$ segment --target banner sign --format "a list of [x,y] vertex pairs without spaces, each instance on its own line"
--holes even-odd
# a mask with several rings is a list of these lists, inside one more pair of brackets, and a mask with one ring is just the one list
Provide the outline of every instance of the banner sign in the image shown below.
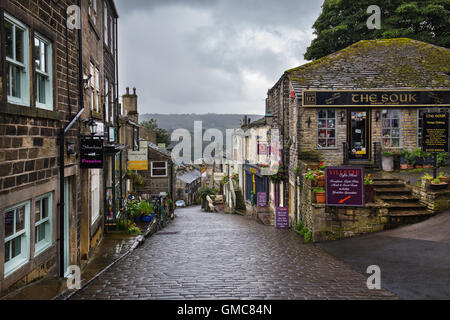
[[365,206],[364,197],[364,169],[359,167],[329,167],[325,169],[326,175],[326,205],[331,206]]
[[103,139],[94,137],[85,137],[81,139],[80,152],[80,162],[81,160],[80,167],[83,169],[103,169]]
[[437,153],[448,152],[448,148],[449,140],[448,142],[449,114],[447,113],[444,112],[440,113],[425,113],[423,120],[423,152]]
[[140,141],[139,146],[139,150],[137,151],[128,150],[128,170],[148,171],[148,141]]
[[417,90],[382,90],[332,91],[322,90],[318,91],[308,90],[303,90],[303,107],[331,107],[335,106],[356,107],[371,107],[388,106],[397,107],[402,106],[406,107],[427,106],[445,107],[450,106],[450,90],[429,90],[425,91]]
[[259,207],[263,207],[267,206],[268,202],[267,192],[258,192],[257,195],[257,206]]
[[288,229],[289,227],[289,208],[287,207],[277,207],[276,209],[275,216],[276,214],[275,221],[275,227],[278,229]]

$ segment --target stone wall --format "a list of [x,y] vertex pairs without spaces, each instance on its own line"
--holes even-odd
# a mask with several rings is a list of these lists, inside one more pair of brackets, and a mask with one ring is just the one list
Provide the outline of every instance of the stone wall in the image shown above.
[[424,187],[412,187],[412,192],[414,196],[418,197],[423,204],[427,205],[428,209],[433,212],[436,213],[442,212],[450,208],[450,190],[446,190],[432,191],[428,190]]
[[312,232],[312,240],[315,242],[340,239],[384,230],[389,221],[387,204],[368,204],[364,207],[330,207],[323,204],[319,204],[315,203],[315,196],[312,190],[313,189],[310,180],[304,180],[303,186],[301,192],[300,218],[304,226]]

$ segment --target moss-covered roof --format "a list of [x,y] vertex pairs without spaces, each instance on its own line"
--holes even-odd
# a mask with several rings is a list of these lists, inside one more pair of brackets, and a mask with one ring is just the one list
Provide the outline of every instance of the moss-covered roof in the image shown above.
[[445,48],[406,38],[396,38],[397,39],[362,40],[342,50],[312,62],[290,70],[285,71],[297,92],[303,88],[355,89],[390,88],[450,88],[450,49]]

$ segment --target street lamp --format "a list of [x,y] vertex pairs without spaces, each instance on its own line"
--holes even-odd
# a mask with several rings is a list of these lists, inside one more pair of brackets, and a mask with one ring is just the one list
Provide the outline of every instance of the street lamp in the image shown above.
[[89,127],[91,135],[94,136],[97,132],[97,124],[94,119],[91,119],[90,123],[89,121]]

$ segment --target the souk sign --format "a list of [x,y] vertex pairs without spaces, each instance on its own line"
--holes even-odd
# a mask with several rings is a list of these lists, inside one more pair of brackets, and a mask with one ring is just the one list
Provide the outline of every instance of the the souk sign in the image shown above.
[[326,204],[329,206],[364,206],[364,169],[359,167],[329,167],[325,169],[326,179]]
[[303,90],[303,107],[343,107],[372,107],[381,106],[386,107],[390,106],[397,107],[401,106],[406,107],[428,106],[445,107],[450,106],[450,90],[441,90],[340,90],[336,91],[326,90]]

